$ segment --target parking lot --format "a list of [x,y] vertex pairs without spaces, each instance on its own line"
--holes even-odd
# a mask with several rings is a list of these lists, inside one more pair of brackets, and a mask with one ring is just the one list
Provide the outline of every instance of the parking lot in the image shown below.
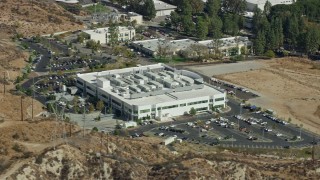
[[97,58],[93,59],[77,57],[60,57],[54,58],[51,62],[47,67],[47,69],[51,69],[53,71],[57,71],[61,70],[62,71],[73,70],[81,68],[97,68],[104,67],[104,65],[117,62],[116,61],[116,60],[111,58],[110,56],[106,57],[100,57],[98,60]]
[[[152,124],[146,125],[134,130],[131,130],[131,134],[135,133],[150,136],[155,136],[165,138],[172,136],[175,136],[183,141],[199,144],[245,147],[267,147],[280,148],[303,147],[310,146],[320,138],[308,132],[300,127],[288,123],[269,114],[261,112],[253,112],[240,106],[240,104],[233,100],[229,100],[228,105],[234,109],[218,118],[214,118],[209,114],[203,117],[191,117],[182,120],[157,124]],[[240,111],[243,113],[239,116]]]

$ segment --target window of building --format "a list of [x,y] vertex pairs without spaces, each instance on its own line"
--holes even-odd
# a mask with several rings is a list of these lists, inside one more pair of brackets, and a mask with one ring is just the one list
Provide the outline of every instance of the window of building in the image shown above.
[[200,101],[192,102],[188,103],[188,105],[193,105],[197,104],[208,103],[208,100],[202,100],[204,101]]
[[161,107],[158,107],[157,110],[161,110]]
[[150,109],[143,109],[145,110],[140,110],[140,113],[146,113],[150,112]]
[[178,107],[178,105],[172,105],[170,106],[165,106],[161,108],[163,109],[169,109]]
[[102,97],[108,99],[108,96],[104,95],[106,94],[101,94]]
[[83,83],[81,81],[77,80],[77,83],[83,86]]
[[208,110],[208,107],[203,107],[201,108],[197,108],[194,110],[199,111],[203,111]]
[[186,103],[182,103],[184,104],[180,104],[180,107],[186,106]]
[[152,108],[151,111],[156,111],[156,108]]
[[224,97],[220,98],[216,98],[215,101],[223,101],[224,99]]

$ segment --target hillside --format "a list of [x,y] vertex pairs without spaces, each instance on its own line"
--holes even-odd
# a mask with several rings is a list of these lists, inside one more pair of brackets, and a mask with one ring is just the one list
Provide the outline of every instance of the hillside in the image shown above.
[[66,11],[61,7],[52,1],[48,0],[34,1],[36,0],[0,0],[0,37],[3,38],[19,33],[25,36],[34,36],[38,34],[50,34],[56,32],[70,30],[77,30],[83,28],[81,23],[77,22],[73,15]]
[[0,130],[6,135],[1,135],[0,152],[0,179],[38,179],[36,178],[48,179],[158,179],[268,179],[272,178],[279,179],[283,178],[288,179],[320,179],[320,164],[318,161],[313,166],[312,161],[304,160],[297,160],[270,154],[266,155],[249,155],[243,152],[233,152],[209,146],[204,147],[208,150],[200,150],[202,145],[194,145],[190,146],[183,143],[174,145],[175,151],[171,151],[166,147],[159,144],[159,140],[146,137],[139,139],[133,139],[96,133],[86,133],[85,137],[82,137],[82,133],[75,133],[80,129],[76,126],[72,126],[73,136],[65,139],[59,138],[52,142],[53,135],[61,136],[65,132],[63,127],[68,127],[68,124],[58,123],[51,120],[43,120],[35,122],[28,122],[18,123],[13,126],[4,124],[0,125]]

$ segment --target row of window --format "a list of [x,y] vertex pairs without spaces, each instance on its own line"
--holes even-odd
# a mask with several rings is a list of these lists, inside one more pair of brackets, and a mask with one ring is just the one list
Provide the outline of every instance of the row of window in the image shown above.
[[215,99],[215,101],[223,101],[224,99],[224,97],[220,98]]
[[188,103],[188,105],[200,104],[207,103],[208,103],[208,100],[202,100],[204,101],[200,101]]
[[140,113],[146,113],[150,112],[150,109],[143,109],[145,110],[140,110]]

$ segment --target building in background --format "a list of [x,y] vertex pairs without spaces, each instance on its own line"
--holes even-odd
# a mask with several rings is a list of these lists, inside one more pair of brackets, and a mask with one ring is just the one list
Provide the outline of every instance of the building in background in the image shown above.
[[[132,47],[141,52],[150,56],[157,56],[159,52],[159,47],[166,47],[170,50],[172,55],[176,55],[183,51],[192,51],[192,47],[191,49],[190,46],[195,45],[202,45],[208,48],[208,53],[212,52],[215,49],[213,40],[196,41],[189,39],[172,40],[158,39],[151,39],[149,40],[135,41],[131,43]],[[241,48],[251,49],[252,43],[247,37],[239,36],[224,38],[219,39],[217,44],[218,48],[224,56],[241,55]]]
[[[111,33],[108,26],[104,28],[99,28],[91,30],[83,30],[83,32],[89,35],[91,40],[93,40],[97,42],[99,41],[101,44],[105,44],[109,43],[110,39],[110,35]],[[136,35],[135,30],[133,27],[130,27],[118,26],[116,32],[117,30],[118,41],[124,42],[125,41],[131,41],[135,36]]]
[[56,0],[56,2],[61,2],[71,4],[75,4],[80,2],[77,0]]
[[135,21],[137,25],[138,24],[142,24],[143,23],[143,19],[142,15],[138,14],[134,12],[129,12],[126,14],[119,14],[118,17],[119,15],[119,20],[122,21],[127,21],[131,22]]
[[268,1],[270,2],[272,6],[280,4],[291,4],[295,2],[295,0],[246,0],[247,4],[247,11],[255,12],[254,11],[256,7],[257,7],[261,9],[262,10],[264,10],[265,3]]
[[154,0],[154,2],[156,13],[156,17],[163,16],[168,16],[172,13],[171,12],[175,11],[175,10],[177,7],[173,5],[166,3],[162,1],[156,0]]
[[77,74],[77,80],[76,84],[78,88],[82,90],[85,95],[96,97],[104,102],[115,113],[122,116],[125,120],[149,119],[149,118],[162,120],[171,117],[178,116],[189,113],[192,108],[199,112],[211,110],[211,107],[225,107],[226,101],[226,93],[203,82],[203,78],[199,75],[193,72],[185,70],[177,70],[164,64],[160,63],[158,64],[106,71],[81,74]]

